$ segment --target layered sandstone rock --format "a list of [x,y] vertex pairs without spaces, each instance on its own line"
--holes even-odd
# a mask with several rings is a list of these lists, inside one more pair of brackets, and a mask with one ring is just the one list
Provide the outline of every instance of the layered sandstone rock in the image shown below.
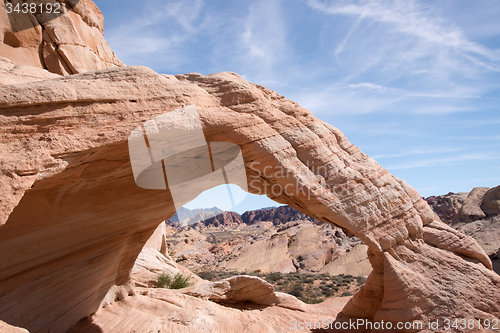
[[[28,65],[37,67],[59,75],[66,75],[114,67],[123,66],[109,46],[103,36],[103,17],[101,12],[91,0],[70,0],[61,2],[61,15],[46,12],[37,14],[23,13],[15,13],[7,14],[5,6],[6,2],[0,3],[0,55],[13,61],[18,65]],[[29,2],[42,5],[47,2],[38,0]],[[15,5],[19,1],[11,1]]]
[[[110,288],[128,285],[134,261],[159,223],[176,213],[170,190],[147,190],[136,186],[130,160],[127,142],[129,134],[147,120],[189,105],[196,105],[206,142],[230,142],[239,146],[243,156],[250,193],[266,195],[281,204],[287,204],[316,219],[339,226],[360,238],[367,246],[373,270],[364,286],[342,310],[343,315],[389,321],[403,321],[452,318],[489,319],[500,316],[500,277],[491,271],[491,262],[475,241],[437,221],[432,210],[414,189],[392,175],[350,143],[338,129],[316,118],[307,110],[264,87],[247,82],[234,73],[170,75],[160,75],[144,67],[114,68],[45,80],[39,75],[30,77],[27,83],[0,86],[1,169],[0,182],[0,320],[33,332],[64,332],[81,319],[96,312]],[[43,40],[60,46],[79,35],[81,40],[57,51],[72,73],[118,65],[107,52],[92,48],[86,37],[70,24],[80,17],[88,28],[100,33],[98,16],[83,18],[84,8],[51,21],[40,20],[45,30],[35,27],[27,32],[25,49],[23,37],[4,33],[1,55],[21,64],[30,64],[40,68],[45,67],[32,56]],[[167,293],[151,300],[124,290],[122,301],[101,309],[108,315],[95,317],[94,327],[110,333],[119,315],[138,320],[129,326],[145,329],[165,327],[156,316],[158,307],[176,313],[176,319],[188,322],[201,317],[194,311],[183,318],[178,309],[190,302],[197,308],[213,309],[190,296]],[[256,316],[233,311],[237,324],[224,326],[220,317],[202,324],[215,330],[258,329],[259,324],[241,325],[246,320],[252,321]],[[176,198],[176,203],[187,203],[199,194],[192,190]],[[275,308],[269,306],[264,318],[275,318]],[[65,66],[54,65],[65,75]],[[88,56],[78,58],[84,48]],[[291,318],[288,314],[278,327]],[[11,75],[10,70],[0,73]]]
[[[232,72],[205,76],[193,74],[175,76],[159,75],[144,67],[129,67],[17,85],[0,87],[0,106],[3,110],[2,125],[2,224],[0,231],[0,295],[1,319],[11,324],[42,332],[50,326],[52,330],[63,331],[82,318],[95,312],[110,287],[126,283],[134,261],[159,222],[173,215],[175,210],[169,191],[144,190],[136,186],[128,157],[127,140],[129,133],[144,121],[186,105],[196,104],[208,142],[229,141],[240,145],[247,168],[247,177],[255,186],[248,189],[293,207],[319,220],[337,225],[356,235],[368,245],[373,271],[366,284],[343,310],[347,316],[403,321],[451,316],[490,318],[499,315],[500,277],[491,271],[489,259],[473,240],[443,227],[415,190],[391,175],[349,142],[337,129],[315,118],[306,110],[266,88],[248,83]],[[258,167],[270,166],[278,173],[284,168],[290,172],[287,177],[259,178]],[[284,193],[277,196],[265,192],[270,183],[288,187],[289,196]],[[327,173],[316,174],[310,164],[326,167]],[[198,194],[189,192],[183,199],[186,203]]]

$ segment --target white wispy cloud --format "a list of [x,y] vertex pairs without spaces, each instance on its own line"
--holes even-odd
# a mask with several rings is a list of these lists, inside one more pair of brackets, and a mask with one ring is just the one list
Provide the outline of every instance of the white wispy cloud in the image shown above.
[[364,89],[379,93],[388,94],[392,94],[413,97],[418,97],[441,98],[480,98],[480,96],[474,95],[469,95],[462,93],[442,93],[420,92],[410,91],[403,89],[383,86],[381,85],[368,82],[364,82],[360,83],[354,84],[349,84],[346,88],[357,89]]
[[485,161],[496,160],[500,159],[499,155],[495,153],[482,153],[478,153],[464,154],[457,156],[442,158],[419,160],[397,165],[389,166],[385,168],[390,171],[395,170],[407,169],[427,167],[447,166],[459,164],[464,162],[473,161]]
[[179,65],[189,60],[190,56],[186,54],[184,47],[190,40],[199,35],[204,28],[207,18],[201,15],[204,4],[204,0],[183,0],[168,3],[158,0],[148,0],[143,2],[142,11],[136,17],[113,28],[106,33],[106,39],[120,58],[128,65],[142,64],[151,67],[159,67],[163,64]]
[[500,140],[500,135],[484,135],[482,136],[466,136],[461,138],[462,140],[466,140],[477,141],[475,140],[482,141],[495,141]]
[[395,158],[400,157],[419,155],[430,154],[437,154],[450,153],[462,151],[466,148],[451,147],[447,147],[449,148],[439,148],[417,149],[410,149],[407,151],[391,154],[380,154],[371,156],[372,158],[377,159]]
[[355,23],[343,40],[339,43],[335,49],[334,55],[337,56],[344,51],[345,48],[347,43],[356,29],[357,29],[362,19],[361,16]]
[[491,49],[475,42],[468,40],[461,29],[445,18],[434,15],[431,6],[422,4],[412,0],[377,0],[353,2],[354,1],[334,1],[328,2],[317,0],[309,0],[308,4],[313,8],[329,15],[349,15],[384,23],[393,26],[395,32],[401,33],[419,38],[466,54],[470,60],[479,65],[491,70],[498,70],[497,66],[489,64],[477,57],[496,62],[500,60],[500,51]]
[[[245,28],[241,35],[241,43],[240,57],[244,58],[246,63],[253,66],[253,71],[262,73],[272,70],[275,65],[279,61],[287,54],[287,34],[285,21],[282,15],[282,0],[260,0],[252,3],[249,8],[248,15],[244,23]],[[252,76],[256,75],[246,74]]]

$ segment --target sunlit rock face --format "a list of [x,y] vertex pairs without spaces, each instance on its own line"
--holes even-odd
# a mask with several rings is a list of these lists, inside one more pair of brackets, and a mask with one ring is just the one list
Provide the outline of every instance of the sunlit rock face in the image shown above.
[[[123,66],[109,46],[103,36],[104,22],[102,13],[91,0],[76,0],[52,1],[38,0],[26,2],[19,0],[9,0],[0,3],[0,55],[11,60],[17,65],[21,66],[26,65],[37,67],[59,75],[67,75],[108,68]],[[22,78],[19,67],[11,71],[10,84]],[[31,80],[29,74],[23,80]],[[8,80],[4,77],[2,83]],[[30,4],[36,4],[35,8]]]
[[[0,144],[0,201],[0,320],[10,325],[25,328],[32,332],[64,332],[81,319],[95,312],[112,286],[127,284],[135,259],[160,222],[175,214],[175,206],[194,199],[199,193],[193,191],[177,195],[175,204],[169,188],[155,190],[137,187],[130,160],[128,138],[134,130],[151,119],[191,105],[195,106],[206,142],[228,142],[238,146],[242,155],[249,192],[268,196],[279,203],[287,204],[316,219],[339,226],[360,238],[366,244],[373,271],[365,285],[343,309],[343,315],[395,322],[444,318],[470,318],[489,319],[500,316],[500,277],[491,270],[491,262],[474,240],[442,224],[417,192],[401,180],[393,176],[348,141],[338,129],[314,117],[308,110],[264,87],[247,82],[235,73],[170,75],[161,75],[143,67],[111,68],[62,77],[54,75],[37,67],[22,66],[3,58],[0,82],[10,83],[13,75],[17,78],[16,85],[6,84],[0,86],[1,131]],[[16,60],[3,50],[1,56]]]

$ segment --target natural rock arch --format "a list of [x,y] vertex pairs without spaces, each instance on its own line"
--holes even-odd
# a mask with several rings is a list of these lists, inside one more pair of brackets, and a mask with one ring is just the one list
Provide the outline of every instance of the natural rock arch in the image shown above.
[[[287,204],[315,218],[342,227],[362,239],[369,247],[369,257],[374,270],[363,287],[343,310],[344,315],[388,321],[404,321],[459,317],[492,318],[500,315],[500,277],[491,271],[491,262],[474,240],[442,224],[415,190],[389,173],[347,140],[339,130],[317,119],[307,110],[264,87],[249,83],[234,73],[213,74],[161,75],[142,67],[127,67],[82,74],[44,81],[0,87],[0,107],[2,111],[3,151],[1,187],[2,211],[0,233],[0,320],[38,332],[63,332],[80,320],[96,311],[111,286],[126,284],[130,270],[139,252],[160,221],[173,215],[175,210],[169,191],[144,190],[135,184],[129,159],[127,137],[133,129],[151,118],[186,105],[196,105],[207,141],[236,143],[242,151],[251,193],[266,194],[279,203]],[[287,188],[294,195],[268,193],[271,184]]]

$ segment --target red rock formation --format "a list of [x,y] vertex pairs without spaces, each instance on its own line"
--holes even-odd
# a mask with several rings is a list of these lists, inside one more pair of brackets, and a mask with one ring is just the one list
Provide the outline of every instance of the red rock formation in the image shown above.
[[204,225],[209,226],[213,226],[217,227],[222,225],[223,226],[228,226],[235,225],[243,223],[241,217],[238,213],[232,212],[223,212],[213,217],[207,219],[202,222]]
[[5,6],[5,2],[0,3],[0,55],[13,61],[18,65],[28,65],[38,67],[60,75],[74,74],[92,70],[123,66],[108,45],[103,36],[103,17],[101,12],[91,0],[68,0],[62,2],[61,11],[65,13],[64,15],[41,13],[33,15],[29,13],[13,14],[8,15]]
[[[170,75],[160,75],[144,67],[126,67],[109,69],[47,80],[0,86],[1,133],[0,220],[0,321],[36,332],[64,332],[81,319],[96,311],[110,287],[127,283],[134,261],[159,223],[176,213],[170,190],[145,190],[135,185],[127,144],[128,135],[142,123],[157,116],[187,105],[196,105],[207,142],[232,142],[241,148],[251,193],[264,194],[321,221],[337,225],[359,237],[367,246],[373,270],[365,285],[343,309],[344,315],[388,321],[405,321],[450,318],[491,318],[500,316],[500,277],[491,270],[491,262],[475,241],[437,221],[431,209],[415,190],[389,173],[348,141],[338,129],[316,118],[307,110],[264,87],[247,82],[234,73]],[[190,192],[175,200],[186,203],[195,198],[199,193]],[[272,187],[286,189],[282,192],[271,191]]]
[[263,221],[269,221],[276,225],[284,224],[291,221],[298,220],[308,220],[314,222],[319,222],[319,221],[291,207],[287,206],[281,206],[275,208],[259,210],[249,211],[245,212],[241,217],[244,223],[248,224],[252,224],[257,223]]
[[[244,223],[250,225],[260,222],[271,222],[275,225],[280,225],[291,221],[302,220],[310,221],[319,223],[321,222],[289,206],[278,206],[280,207],[258,210],[247,211],[241,215],[234,212],[222,212],[212,217],[200,220],[206,226],[219,226],[221,225],[226,226]],[[188,224],[191,224],[188,219]]]

